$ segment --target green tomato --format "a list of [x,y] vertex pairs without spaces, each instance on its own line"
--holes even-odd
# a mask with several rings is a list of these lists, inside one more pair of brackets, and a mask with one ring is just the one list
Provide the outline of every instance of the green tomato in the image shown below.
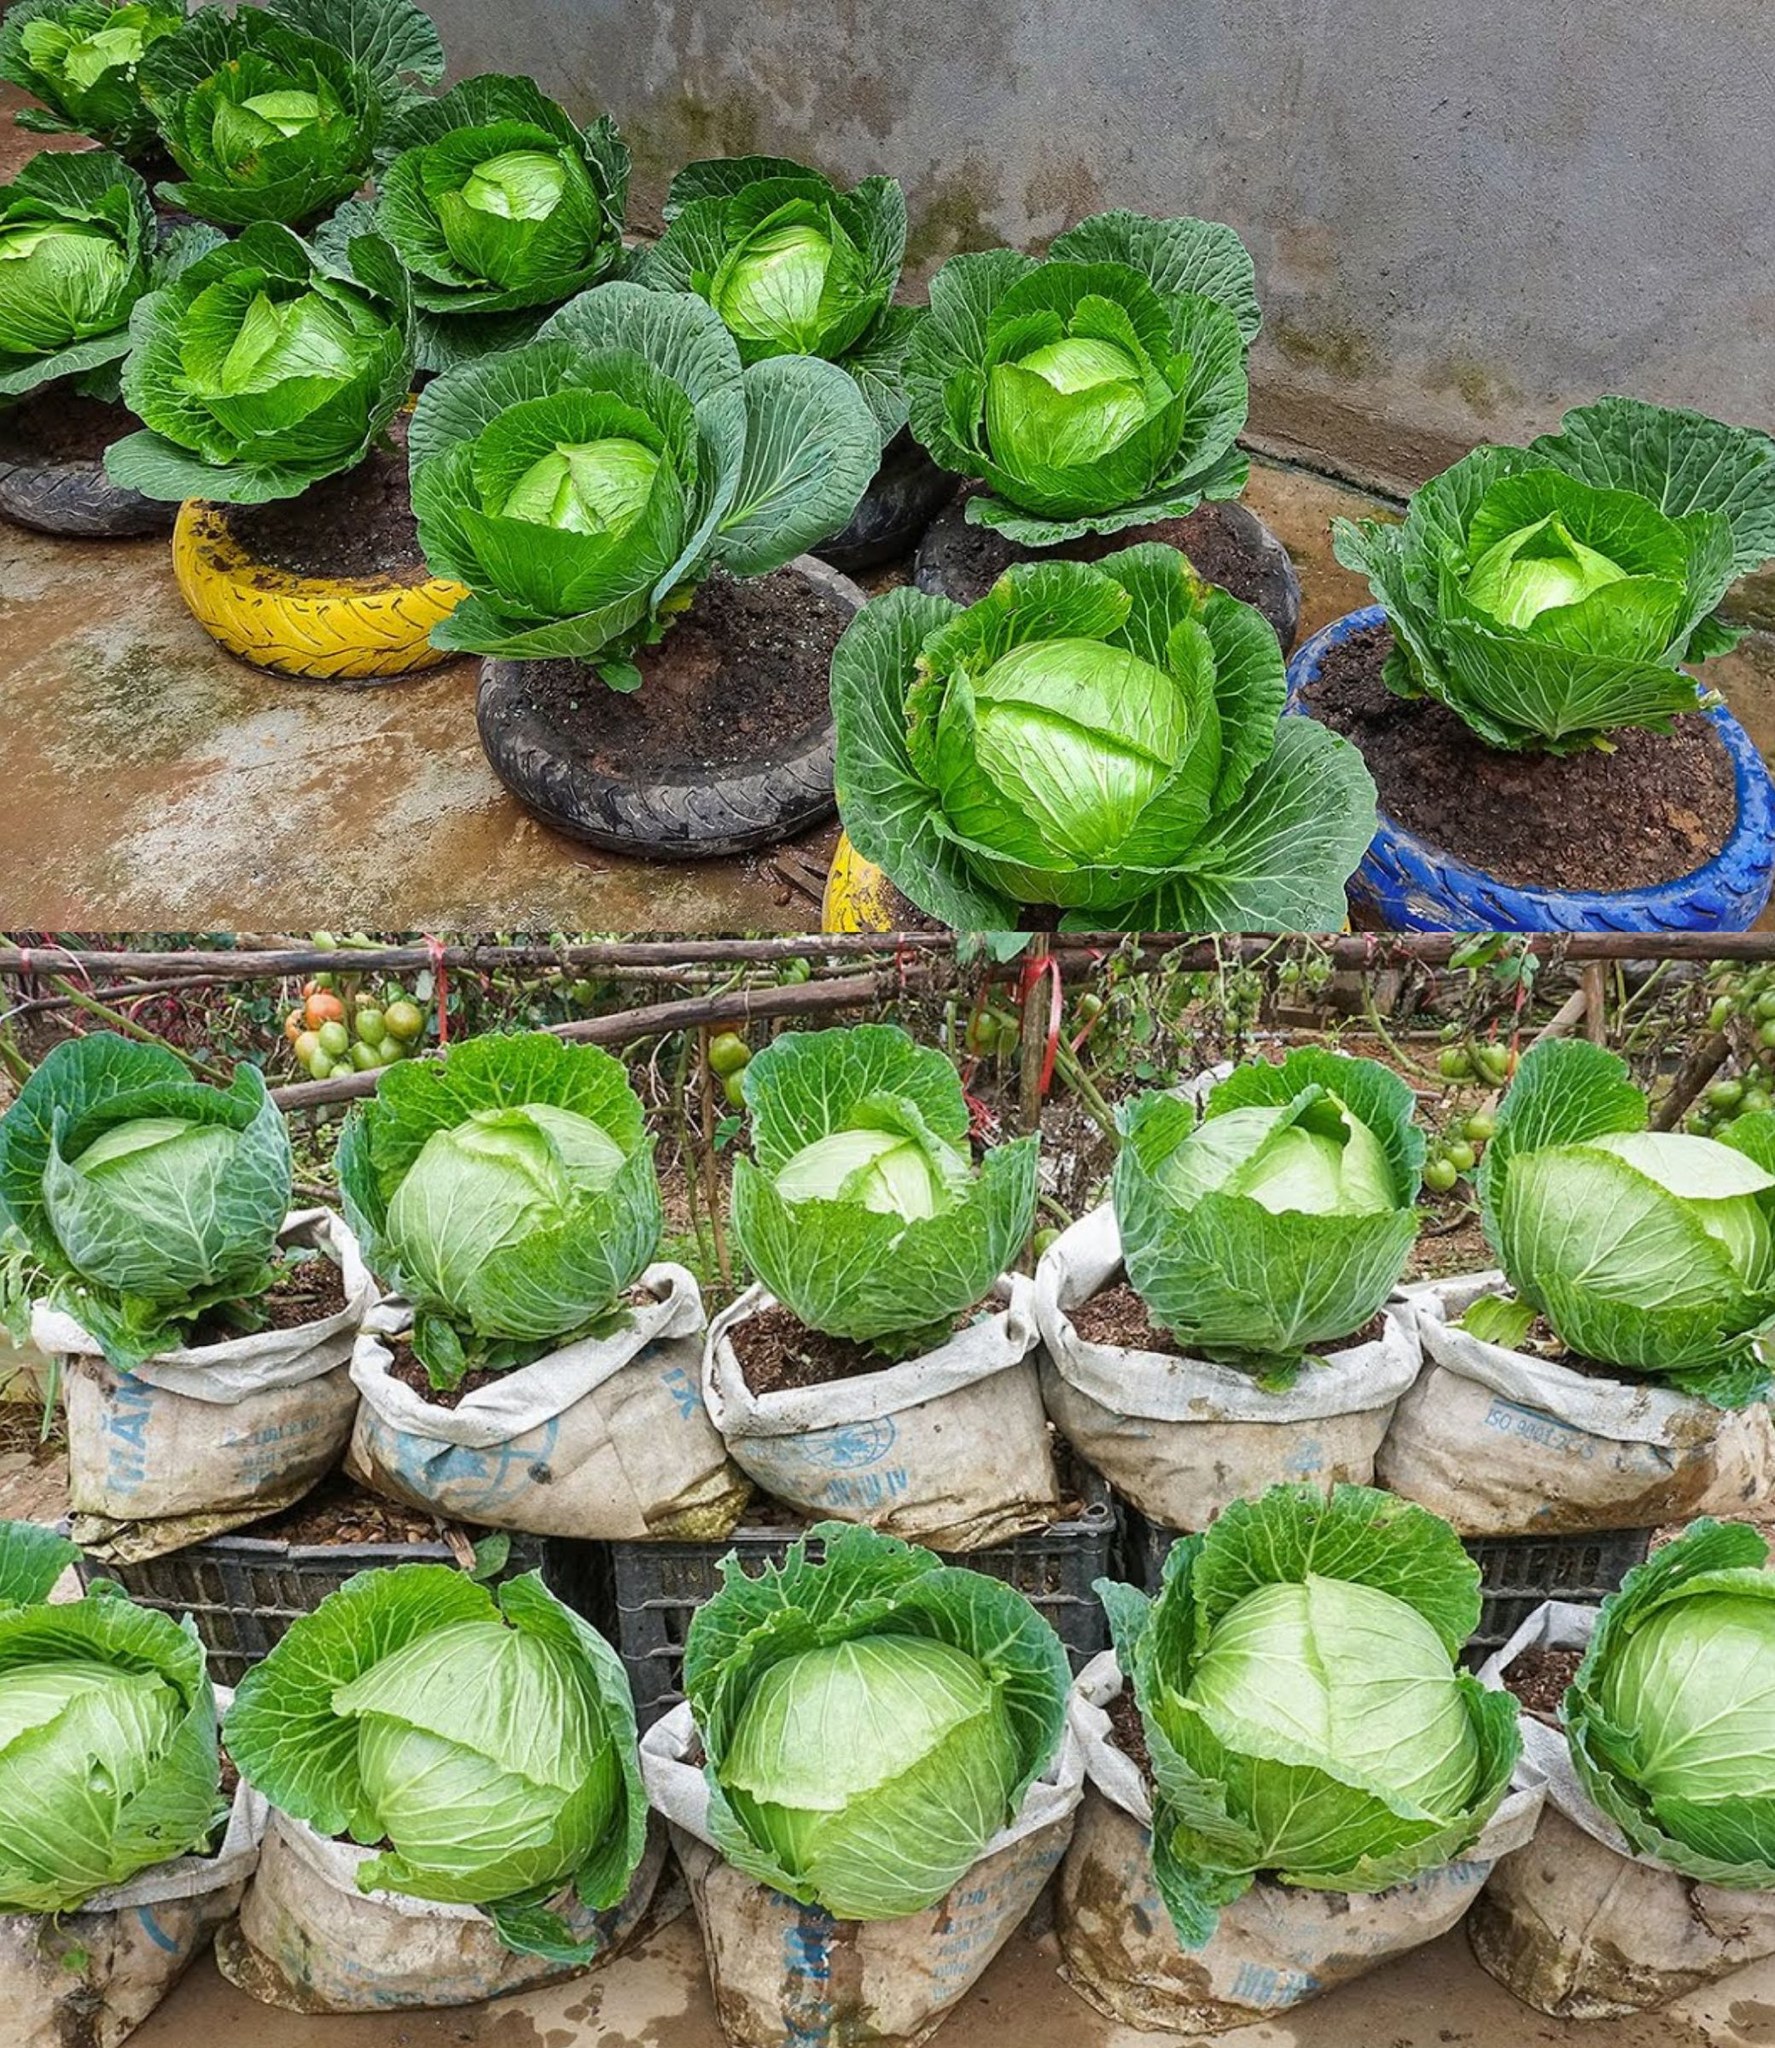
[[374,1069],[378,1063],[376,1047],[367,1041],[359,1040],[350,1046],[349,1057],[351,1065],[355,1071],[368,1071]]
[[1767,1087],[1756,1085],[1745,1089],[1740,1105],[1741,1114],[1751,1114],[1765,1112],[1775,1107],[1775,1096]]
[[1722,1111],[1732,1111],[1739,1107],[1745,1092],[1743,1080],[1728,1077],[1714,1082],[1706,1091],[1705,1100],[1708,1107]]
[[1496,1114],[1487,1108],[1471,1112],[1464,1120],[1464,1136],[1474,1143],[1487,1143],[1496,1133]]
[[1467,1052],[1460,1047],[1450,1046],[1438,1055],[1438,1068],[1444,1079],[1451,1080],[1469,1078],[1472,1073],[1472,1062]]
[[375,1063],[378,1067],[385,1067],[394,1064],[408,1056],[408,1047],[392,1036],[384,1038],[374,1049]]
[[1458,1177],[1454,1164],[1445,1157],[1437,1156],[1428,1160],[1423,1171],[1424,1184],[1435,1193],[1446,1193],[1453,1189]]
[[1509,1049],[1504,1045],[1494,1042],[1476,1048],[1475,1063],[1481,1076],[1495,1085],[1503,1083],[1509,1073],[1511,1063]]
[[1757,1031],[1758,1042],[1765,1048],[1775,1048],[1775,1019],[1760,1024]]
[[1075,1006],[1075,1013],[1081,1025],[1089,1025],[1102,1015],[1105,1008],[1104,999],[1095,993],[1087,991],[1079,997]]
[[1455,1139],[1445,1147],[1444,1158],[1460,1173],[1470,1172],[1476,1164],[1477,1155],[1473,1145],[1463,1139]]
[[1714,1001],[1708,1013],[1707,1023],[1709,1030],[1717,1033],[1723,1031],[1734,1014],[1734,1005],[1729,997],[1721,996]]
[[323,1056],[318,1034],[315,1030],[306,1029],[299,1033],[292,1044],[297,1058],[304,1067],[311,1067],[317,1056]]
[[1775,1020],[1775,991],[1770,991],[1757,995],[1754,1006],[1754,1012],[1759,1021]]
[[805,959],[795,958],[785,963],[779,971],[779,977],[782,983],[792,985],[804,984],[811,979],[811,966]]
[[725,1079],[741,1072],[751,1059],[751,1049],[743,1036],[734,1031],[724,1031],[710,1041],[708,1049],[709,1065],[715,1073]]
[[330,1058],[338,1059],[348,1052],[351,1041],[350,1034],[345,1024],[336,1020],[323,1023],[316,1034],[321,1047]]
[[723,1087],[726,1098],[731,1107],[743,1110],[746,1106],[742,1075],[736,1072],[723,1077]]
[[387,1034],[384,1011],[372,1005],[363,1005],[358,1008],[354,1022],[359,1041],[372,1046],[380,1042]]
[[1036,1257],[1040,1258],[1057,1242],[1061,1234],[1058,1228],[1050,1226],[1036,1232],[1032,1241],[1032,1247]]
[[386,1029],[391,1038],[404,1042],[416,1040],[424,1030],[425,1020],[423,1013],[412,1001],[403,998],[389,1004],[384,1013]]

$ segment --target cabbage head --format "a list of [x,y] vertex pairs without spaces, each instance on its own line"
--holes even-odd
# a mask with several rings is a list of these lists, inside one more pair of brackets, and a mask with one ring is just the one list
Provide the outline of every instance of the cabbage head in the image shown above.
[[385,123],[414,100],[416,83],[435,84],[443,72],[443,53],[434,24],[415,0],[265,0],[267,4],[198,8],[175,33],[156,40],[141,62],[137,80],[163,143],[184,176],[157,188],[170,204],[225,227],[272,221],[297,227],[317,221],[366,182]]
[[1456,1859],[1476,1840],[1507,1791],[1520,1746],[1515,1699],[1483,1688],[1454,1661],[1480,1618],[1479,1572],[1450,1527],[1424,1509],[1376,1489],[1340,1484],[1328,1498],[1314,1486],[1282,1486],[1226,1509],[1207,1530],[1173,1544],[1157,1598],[1100,1580],[1119,1660],[1141,1714],[1154,1780],[1154,1877],[1184,1947],[1199,1948],[1213,1937],[1220,1909],[1244,1895],[1259,1874],[1313,1890],[1376,1893]]
[[30,1290],[74,1317],[122,1371],[184,1342],[198,1317],[219,1307],[244,1328],[254,1327],[254,1302],[273,1283],[272,1253],[290,1206],[293,1166],[287,1129],[258,1069],[242,1063],[226,1090],[198,1082],[173,1052],[100,1032],[59,1044],[36,1069],[0,1121],[0,1225],[10,1224],[24,1244]]
[[[123,371],[123,396],[145,427],[108,448],[105,463],[112,480],[151,497],[253,504],[297,496],[311,484],[357,466],[408,397],[412,368],[401,272],[388,247],[367,236],[353,242],[353,277],[348,277],[287,229],[266,222],[212,250],[142,301],[132,317],[131,350]],[[355,279],[380,273],[389,297],[376,297]]]
[[816,1032],[782,1034],[750,1060],[742,1084],[751,1124],[752,1157],[734,1159],[733,1232],[748,1263],[771,1292],[811,1328],[873,1347],[890,1358],[929,1348],[948,1334],[956,1315],[980,1302],[1017,1257],[1034,1223],[1038,1140],[1032,1136],[987,1149],[977,1170],[968,1154],[969,1112],[959,1078],[946,1054],[916,1043],[895,1025],[865,1024]]
[[845,1920],[890,1919],[925,1910],[944,1896],[1016,1814],[1059,1747],[1070,1675],[1066,1654],[1052,1629],[1021,1592],[861,1526],[825,1522],[808,1533],[825,1554],[813,1562],[806,1539],[792,1544],[783,1563],[749,1578],[730,1555],[722,1587],[692,1619],[685,1658],[685,1688],[703,1745],[712,1837],[728,1863],[789,1897]]
[[1683,668],[1731,648],[1739,634],[1715,615],[1728,586],[1775,555],[1775,441],[1762,432],[1635,400],[1609,396],[1565,414],[1560,431],[1521,448],[1484,446],[1415,492],[1403,524],[1334,521],[1334,549],[1342,564],[1367,576],[1395,637],[1386,680],[1400,695],[1433,697],[1490,746],[1562,754],[1598,745],[1620,726],[1669,732],[1674,716],[1697,709],[1698,687]]
[[1634,1571],[1602,1605],[1590,1646],[1561,1708],[1574,1764],[1591,1798],[1624,1833],[1632,1849],[1708,1886],[1775,1891],[1775,1583],[1766,1538],[1752,1525],[1701,1519]]
[[1127,1276],[1157,1322],[1192,1351],[1245,1364],[1268,1380],[1291,1378],[1307,1349],[1343,1338],[1366,1324],[1396,1286],[1414,1242],[1425,1141],[1414,1122],[1415,1097],[1403,1080],[1378,1063],[1308,1046],[1277,1064],[1251,1060],[1212,1089],[1199,1116],[1190,1100],[1159,1091],[1135,1097],[1118,1115],[1124,1141],[1115,1168],[1114,1199]]
[[326,1835],[384,1849],[358,1869],[359,1888],[484,1908],[508,1948],[572,1963],[589,1962],[602,1943],[577,1935],[554,1903],[570,1885],[581,1907],[599,1912],[624,1898],[644,1847],[648,1812],[636,1761],[636,1725],[628,1681],[616,1654],[597,1632],[553,1597],[535,1572],[502,1583],[495,1595],[449,1566],[419,1564],[359,1573],[300,1619],[240,1684],[226,1720],[226,1746],[247,1779],[275,1805]]
[[1648,1131],[1648,1107],[1620,1058],[1586,1042],[1554,1040],[1532,1048],[1521,1062],[1482,1162],[1478,1184],[1486,1233],[1519,1299],[1505,1310],[1486,1297],[1464,1319],[1476,1334],[1502,1342],[1519,1341],[1538,1310],[1566,1345],[1590,1359],[1659,1377],[1727,1408],[1763,1398],[1771,1382],[1762,1347],[1775,1318],[1775,1112],[1740,1116],[1716,1138]]
[[907,210],[903,189],[890,177],[870,177],[847,191],[793,159],[755,156],[692,162],[675,175],[665,205],[666,232],[637,258],[630,275],[651,290],[695,292],[714,307],[737,342],[742,362],[749,364],[779,355],[807,355],[835,362],[855,380],[874,414],[883,444],[907,424],[904,361],[921,313],[892,303],[905,253]]
[[415,1310],[414,1348],[437,1386],[454,1386],[469,1370],[518,1366],[607,1319],[655,1255],[662,1227],[659,1190],[643,1110],[620,1062],[597,1047],[573,1045],[541,1032],[484,1036],[463,1042],[437,1058],[387,1069],[376,1094],[353,1108],[338,1146],[338,1168],[345,1209],[374,1269],[395,1285]]
[[532,344],[460,366],[426,387],[414,415],[410,439],[413,499],[421,544],[434,573],[461,582],[473,593],[432,634],[436,645],[515,658],[585,659],[612,688],[633,689],[641,679],[631,654],[659,640],[714,568],[745,578],[774,570],[846,524],[877,466],[880,442],[858,387],[835,366],[800,356],[777,356],[746,367],[718,315],[698,298],[613,281],[581,294],[549,319]]
[[1237,497],[1250,465],[1236,444],[1248,408],[1247,353],[1260,325],[1251,257],[1231,227],[1189,219],[1157,220],[1128,211],[1089,217],[1056,239],[1042,261],[1004,249],[953,256],[931,280],[929,316],[912,335],[905,371],[912,431],[941,467],[981,479],[986,488],[968,498],[967,517],[1034,548],[1189,514],[1204,500]]
[[186,12],[181,0],[16,0],[0,23],[0,77],[23,88],[44,104],[15,114],[19,127],[38,132],[81,132],[125,156],[140,159],[154,140],[154,122],[140,95],[136,68],[153,42],[180,29]]
[[134,1605],[114,1587],[103,1583],[75,1602],[48,1604],[53,1584],[78,1555],[76,1546],[35,1525],[0,1521],[0,1815],[0,1912],[59,1916],[150,1867],[203,1848],[221,1819],[216,1704],[195,1626]]
[[390,123],[383,137],[377,199],[371,217],[408,272],[418,325],[420,367],[435,372],[532,338],[548,314],[580,292],[619,272],[631,158],[608,116],[581,128],[528,78],[488,74],[464,80],[436,100],[421,100]]
[[837,797],[850,841],[926,913],[962,930],[1023,929],[1027,906],[1058,906],[1064,930],[1340,930],[1346,915],[1343,889],[1375,832],[1374,786],[1356,751],[1310,719],[1285,717],[1285,667],[1272,630],[1255,609],[1196,579],[1177,549],[1147,543],[1090,563],[1059,561],[1017,564],[972,607],[905,587],[875,598],[849,626],[833,657]]

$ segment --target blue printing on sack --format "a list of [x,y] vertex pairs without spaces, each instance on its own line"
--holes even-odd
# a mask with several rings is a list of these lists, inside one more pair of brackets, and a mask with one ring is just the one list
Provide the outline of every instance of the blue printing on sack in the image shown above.
[[[1381,813],[1377,833],[1347,889],[1353,905],[1384,928],[1396,931],[1496,930],[1597,932],[1738,931],[1750,928],[1767,904],[1775,876],[1775,783],[1744,726],[1723,706],[1709,712],[1732,760],[1738,813],[1733,833],[1719,855],[1686,877],[1644,889],[1610,892],[1517,889],[1440,852]],[[1384,608],[1372,605],[1334,621],[1301,646],[1288,665],[1289,711],[1310,716],[1300,702],[1329,650],[1356,633],[1385,622]]]

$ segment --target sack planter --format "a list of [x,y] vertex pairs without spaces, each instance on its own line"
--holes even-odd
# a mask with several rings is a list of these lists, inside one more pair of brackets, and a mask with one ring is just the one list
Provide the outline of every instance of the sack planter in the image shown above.
[[138,423],[121,403],[108,403],[74,394],[66,385],[50,387],[15,405],[0,404],[0,518],[42,533],[71,538],[101,538],[164,535],[173,531],[175,506],[112,483],[104,470],[104,447],[133,431]]
[[1376,1462],[1377,1482],[1443,1516],[1465,1537],[1561,1536],[1653,1528],[1702,1513],[1730,1514],[1767,1497],[1772,1439],[1767,1408],[1759,1405],[1731,1412],[1647,1380],[1607,1378],[1480,1340],[1453,1326],[1479,1296],[1508,1289],[1503,1274],[1494,1271],[1412,1286],[1404,1291],[1416,1319],[1425,1356],[1425,1371],[1399,1403]]
[[819,559],[804,554],[771,574],[739,583],[717,571],[657,645],[635,655],[644,680],[633,693],[612,692],[591,667],[573,660],[485,660],[475,710],[481,741],[496,775],[527,810],[553,829],[610,852],[663,859],[702,860],[772,845],[823,820],[834,810],[834,731],[829,702],[829,658],[865,593]]
[[237,1909],[255,1867],[267,1821],[266,1803],[244,1783],[237,1787],[220,1842],[211,1856],[184,1855],[140,1872],[125,1884],[97,1894],[76,1911],[60,1916],[0,1913],[0,1999],[5,2007],[7,2048],[117,2048],[148,2018]]
[[[1751,737],[1728,709],[1718,706],[1707,713],[1731,758],[1736,798],[1736,821],[1721,852],[1690,873],[1670,881],[1615,892],[1512,886],[1426,842],[1380,811],[1375,838],[1347,889],[1363,923],[1395,931],[1479,930],[1609,932],[1742,931],[1754,924],[1768,902],[1775,873],[1775,786]],[[1365,630],[1385,624],[1385,611],[1374,605],[1337,619],[1302,646],[1289,665],[1290,709],[1311,716],[1302,698],[1317,682],[1328,651]]]
[[1140,1767],[1117,1747],[1108,1709],[1125,1688],[1113,1651],[1093,1661],[1076,1681],[1067,1711],[1084,1759],[1086,1786],[1071,1845],[1062,1868],[1055,1915],[1065,1978],[1094,2009],[1131,2027],[1195,2038],[1243,2027],[1287,2012],[1443,1935],[1463,1917],[1499,1858],[1524,1845],[1533,1834],[1542,1799],[1538,1787],[1513,1788],[1466,1856],[1380,1893],[1320,1892],[1261,1881],[1221,1912],[1216,1933],[1200,1950],[1182,1948],[1151,1871],[1151,1799]]
[[879,468],[846,526],[816,549],[818,558],[846,574],[888,562],[910,550],[956,489],[956,478],[938,466],[904,426],[885,446]]
[[189,499],[180,507],[173,542],[174,571],[188,608],[225,651],[274,674],[306,681],[370,681],[399,678],[436,667],[453,657],[430,644],[430,633],[466,595],[460,584],[431,574],[418,550],[407,493],[406,419],[401,412],[389,426],[390,447],[376,449],[354,469],[311,486],[297,497],[257,507]]
[[1029,1280],[1014,1275],[1000,1284],[1007,1305],[980,1316],[931,1353],[819,1385],[755,1394],[748,1385],[733,1338],[750,1321],[778,1304],[761,1286],[752,1288],[711,1323],[705,1348],[703,1390],[709,1414],[735,1462],[772,1496],[810,1516],[866,1523],[887,1534],[949,1553],[966,1553],[1001,1543],[1053,1521],[1061,1505],[1034,1354],[1038,1339]]
[[[1578,1780],[1562,1730],[1524,1711],[1520,1782],[1544,1789],[1545,1803],[1533,1840],[1498,1864],[1467,1921],[1471,1943],[1481,1965],[1523,2003],[1561,2020],[1611,2018],[1656,2009],[1775,1952],[1775,1894],[1703,1885],[1632,1851],[1618,1829],[1591,1801]],[[1583,1650],[1598,1618],[1594,1609],[1553,1602],[1542,1605],[1479,1674],[1485,1684],[1501,1689],[1515,1660],[1534,1648]]]
[[1220,586],[1261,612],[1274,629],[1285,655],[1295,644],[1302,596],[1297,573],[1283,544],[1249,508],[1235,500],[1207,501],[1185,518],[1159,520],[1044,548],[1023,547],[992,527],[969,524],[965,513],[972,487],[956,498],[929,526],[916,558],[915,579],[918,589],[968,606],[986,595],[1001,574],[1014,563],[1050,559],[1093,561],[1142,543],[1158,543],[1179,549],[1205,581]]
[[242,1904],[239,1919],[217,1939],[216,1965],[226,1979],[261,2002],[301,2013],[350,2013],[472,2004],[598,1968],[629,1941],[648,1908],[665,1859],[664,1829],[655,1825],[627,1895],[616,1908],[594,1913],[580,1904],[570,1885],[550,1903],[579,1941],[599,1940],[599,1953],[589,1965],[567,1966],[505,1948],[487,1916],[475,1906],[441,1904],[395,1893],[357,1890],[356,1871],[380,1852],[320,1836],[304,1822],[273,1809],[255,1879]]
[[1259,1495],[1278,1482],[1309,1480],[1327,1490],[1339,1483],[1372,1484],[1377,1452],[1399,1399],[1419,1376],[1420,1354],[1414,1319],[1388,1307],[1379,1336],[1312,1360],[1289,1389],[1269,1393],[1235,1366],[1089,1341],[1076,1329],[1072,1313],[1124,1277],[1115,1210],[1107,1202],[1067,1229],[1042,1257],[1034,1280],[1035,1316],[1042,1337],[1041,1380],[1046,1409],[1074,1449],[1142,1513],[1171,1532],[1202,1529],[1233,1500]]
[[455,1520],[554,1537],[612,1540],[723,1538],[739,1519],[750,1490],[708,1418],[700,1388],[705,1318],[697,1283],[683,1267],[651,1266],[641,1279],[642,1298],[612,1334],[582,1339],[467,1393],[451,1408],[396,1378],[390,1341],[411,1328],[411,1310],[398,1299],[383,1303],[365,1320],[352,1361],[351,1376],[362,1397],[346,1461],[348,1473],[373,1491]]
[[639,1757],[651,1804],[666,1819],[702,1933],[717,2014],[732,2048],[852,2048],[912,2048],[928,2039],[969,1991],[1030,1911],[1065,1853],[1083,1783],[1082,1756],[1069,1731],[1049,1769],[1032,1787],[1015,1821],[992,1839],[979,1859],[940,1902],[924,1912],[887,1921],[838,1921],[819,1907],[802,1906],[727,1864],[710,1840],[704,1772],[688,1760],[700,1747],[687,1703],[645,1733]]
[[348,1440],[358,1399],[347,1371],[358,1326],[378,1297],[354,1237],[340,1216],[318,1209],[291,1213],[279,1236],[281,1247],[317,1249],[339,1267],[345,1304],[332,1315],[292,1327],[267,1329],[160,1355],[129,1374],[111,1366],[72,1316],[39,1304],[32,1318],[32,1340],[39,1350],[59,1359],[67,1424],[73,1537],[103,1561],[135,1564],[271,1515],[296,1502],[337,1465]]

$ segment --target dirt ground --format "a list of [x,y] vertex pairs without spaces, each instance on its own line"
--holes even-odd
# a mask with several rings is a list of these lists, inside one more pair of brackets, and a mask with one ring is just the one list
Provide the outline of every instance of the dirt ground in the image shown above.
[[[206,1958],[131,2040],[137,2048],[456,2048],[722,2048],[693,1917],[686,1913],[603,1973],[482,2007],[344,2018],[301,2016],[262,2008],[221,1980]],[[1554,2022],[1524,2008],[1477,1967],[1462,1930],[1278,2022],[1216,2037],[1228,2048],[1577,2048],[1765,2048],[1775,2043],[1775,1964],[1748,1971],[1666,2013],[1617,2022]],[[1099,2017],[1061,1982],[1055,1941],[1026,1934],[1010,1943],[935,2038],[939,2048],[1158,2048],[1182,2037],[1138,2032]]]

